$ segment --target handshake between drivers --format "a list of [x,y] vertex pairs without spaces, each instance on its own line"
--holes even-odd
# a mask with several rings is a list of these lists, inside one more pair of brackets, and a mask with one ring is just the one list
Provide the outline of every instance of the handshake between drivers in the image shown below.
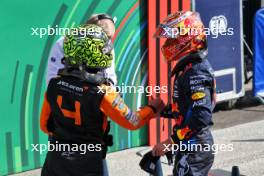
[[165,106],[165,104],[163,100],[159,97],[155,98],[151,97],[151,100],[150,98],[148,106],[152,108],[154,110],[155,116],[160,115],[163,110]]
[[160,117],[167,118],[174,118],[179,116],[179,112],[178,107],[174,104],[166,104],[166,106],[164,102],[160,97],[156,98],[151,97],[150,101],[149,99],[149,105],[147,106],[153,107],[151,108],[155,110],[155,114],[156,116],[159,115]]

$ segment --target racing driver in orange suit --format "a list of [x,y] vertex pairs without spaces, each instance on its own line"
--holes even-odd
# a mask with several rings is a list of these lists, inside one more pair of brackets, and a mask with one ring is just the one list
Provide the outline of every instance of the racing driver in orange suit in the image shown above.
[[[102,151],[97,148],[103,144],[103,137],[104,131],[107,125],[107,115],[115,122],[121,126],[130,130],[138,129],[148,122],[150,118],[160,111],[164,106],[163,102],[159,99],[151,100],[148,105],[143,107],[134,113],[124,102],[121,96],[117,93],[104,76],[103,70],[111,66],[112,58],[110,42],[105,32],[98,25],[89,24],[74,31],[69,35],[65,37],[63,45],[65,60],[65,67],[60,70],[57,77],[50,80],[45,96],[40,119],[40,127],[43,132],[52,136],[51,143],[58,144],[70,145],[70,151],[48,151],[42,171],[42,176],[101,176],[103,171],[102,162]],[[84,144],[97,146],[92,151],[88,151],[84,154],[76,149]],[[75,146],[75,151],[71,150]]]

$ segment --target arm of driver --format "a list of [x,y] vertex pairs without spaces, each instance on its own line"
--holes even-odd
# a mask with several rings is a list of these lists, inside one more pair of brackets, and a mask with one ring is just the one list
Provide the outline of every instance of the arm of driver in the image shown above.
[[42,107],[42,109],[40,117],[40,128],[43,132],[47,134],[51,134],[48,130],[48,126],[47,128],[49,118],[50,116],[51,111],[49,103],[47,99],[47,94],[45,94],[44,101]]
[[101,103],[100,108],[103,113],[108,116],[114,121],[121,126],[127,129],[131,130],[135,130],[141,127],[147,123],[152,116],[153,118],[154,114],[153,109],[147,106],[146,106],[135,112],[132,111],[124,102],[124,101],[118,92],[114,91],[112,87],[107,86],[107,90],[103,98]]

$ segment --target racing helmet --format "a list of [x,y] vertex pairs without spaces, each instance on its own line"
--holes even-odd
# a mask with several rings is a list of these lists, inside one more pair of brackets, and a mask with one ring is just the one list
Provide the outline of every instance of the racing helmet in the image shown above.
[[178,62],[183,59],[187,56],[200,50],[207,48],[206,40],[206,36],[204,33],[204,26],[201,20],[198,12],[186,11],[181,11],[171,14],[164,20],[162,24],[159,25],[153,37],[160,38],[166,38],[165,42],[161,49],[162,53],[164,57],[167,62],[174,61]]
[[67,36],[66,34],[64,41],[63,46],[65,62],[66,66],[78,68],[82,67],[90,69],[96,69],[100,70],[105,69],[111,66],[113,58],[112,53],[113,46],[111,42],[102,28],[96,25],[92,24],[86,24],[88,25],[77,27],[79,28],[73,28]]

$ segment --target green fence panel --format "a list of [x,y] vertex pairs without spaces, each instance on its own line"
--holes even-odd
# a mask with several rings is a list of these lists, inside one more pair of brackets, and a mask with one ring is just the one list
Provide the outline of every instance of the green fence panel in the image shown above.
[[[33,29],[51,27],[55,28],[76,26],[85,22],[88,17],[95,13],[107,13],[117,18],[116,27],[115,49],[116,55],[116,71],[118,75],[119,86],[126,85],[146,86],[147,82],[147,37],[146,33],[147,29],[147,5],[145,1],[133,0],[89,0],[85,1],[77,0],[49,0],[43,1],[29,0],[25,1],[13,0],[2,0],[0,4],[0,15],[1,19],[0,28],[0,49],[1,53],[0,76],[1,83],[0,85],[1,109],[2,115],[0,118],[0,175],[10,174],[41,167],[45,158],[45,153],[32,152],[31,144],[43,144],[47,143],[47,136],[42,133],[39,128],[39,116],[45,90],[46,86],[46,69],[49,53],[52,46],[60,36],[41,36],[32,35]],[[146,127],[136,131],[128,131],[112,123],[111,133],[114,134],[114,146],[110,148],[110,151],[115,151],[137,146],[147,144],[147,131]],[[126,103],[134,109],[146,104],[147,99],[145,94],[123,94]]]

